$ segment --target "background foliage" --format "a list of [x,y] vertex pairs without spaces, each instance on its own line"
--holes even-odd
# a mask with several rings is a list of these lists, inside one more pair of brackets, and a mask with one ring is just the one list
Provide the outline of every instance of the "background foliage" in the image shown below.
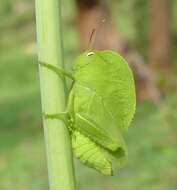
[[[43,130],[41,126],[41,111],[37,62],[35,39],[36,39],[35,30],[34,1],[26,0],[0,0],[0,74],[1,78],[0,83],[0,119],[1,123],[0,142],[0,189],[5,190],[13,189],[24,190],[47,190],[48,186],[43,135]],[[176,160],[177,156],[176,146],[177,130],[177,95],[169,92],[157,108],[150,102],[139,103],[132,128],[127,132],[126,139],[129,150],[129,159],[127,165],[116,173],[115,177],[102,177],[94,171],[83,166],[77,161],[75,166],[78,185],[79,189],[86,190],[134,190],[138,189],[147,190],[173,190],[177,189],[177,164]],[[132,0],[131,3],[127,0],[113,1],[113,9],[114,21],[118,27],[119,31],[136,46],[146,59],[147,56],[147,27],[148,20],[146,12],[146,4],[139,0]],[[74,20],[75,8],[72,0],[67,1],[63,1],[63,9],[68,11],[63,11],[65,57],[67,66],[71,63],[73,59],[79,52],[76,47],[78,43]],[[177,42],[177,24],[175,21],[177,14],[177,1],[173,0],[172,17],[172,28],[173,42]],[[177,56],[176,58],[177,45],[173,44],[173,67],[176,68]]]

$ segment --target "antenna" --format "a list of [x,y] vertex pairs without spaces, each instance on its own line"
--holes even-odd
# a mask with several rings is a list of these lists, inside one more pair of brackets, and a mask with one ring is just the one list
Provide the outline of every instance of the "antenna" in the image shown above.
[[101,20],[100,23],[99,27],[97,28],[93,28],[91,32],[89,40],[88,48],[90,51],[93,47],[95,40],[97,32],[101,29],[102,25],[105,23],[106,19],[105,18]]
[[96,28],[94,28],[94,30],[93,28],[90,36],[89,41],[88,49],[92,49],[95,41],[96,32]]

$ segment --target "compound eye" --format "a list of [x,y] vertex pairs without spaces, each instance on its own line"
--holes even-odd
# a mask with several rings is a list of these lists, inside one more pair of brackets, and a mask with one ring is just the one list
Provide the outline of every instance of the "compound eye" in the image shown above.
[[91,52],[87,53],[87,56],[90,56],[94,54],[94,52]]

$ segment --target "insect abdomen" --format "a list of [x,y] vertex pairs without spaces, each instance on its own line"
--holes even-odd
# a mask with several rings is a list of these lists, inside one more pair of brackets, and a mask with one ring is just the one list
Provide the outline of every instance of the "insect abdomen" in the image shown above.
[[105,156],[104,152],[101,147],[94,142],[90,140],[90,139],[79,132],[78,131],[74,131],[72,135],[72,145],[75,152],[76,156],[81,162],[89,167],[94,168],[100,172],[105,175],[112,175],[112,166]]

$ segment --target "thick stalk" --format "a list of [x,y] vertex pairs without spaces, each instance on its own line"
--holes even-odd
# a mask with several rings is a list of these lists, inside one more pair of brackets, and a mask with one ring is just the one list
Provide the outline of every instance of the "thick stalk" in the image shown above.
[[[50,190],[74,190],[75,188],[72,154],[71,149],[70,139],[69,135],[68,130],[61,121],[57,120],[51,120],[43,119],[44,125],[44,129],[46,149],[47,157],[49,178]],[[36,12],[37,28],[38,50],[38,57],[39,61],[47,63],[56,66],[63,67],[63,62],[62,55],[63,57],[62,46],[61,21],[60,0],[36,0]],[[60,79],[56,74],[45,68],[40,66],[39,70],[42,102],[42,113],[58,113],[65,110],[65,82]]]

